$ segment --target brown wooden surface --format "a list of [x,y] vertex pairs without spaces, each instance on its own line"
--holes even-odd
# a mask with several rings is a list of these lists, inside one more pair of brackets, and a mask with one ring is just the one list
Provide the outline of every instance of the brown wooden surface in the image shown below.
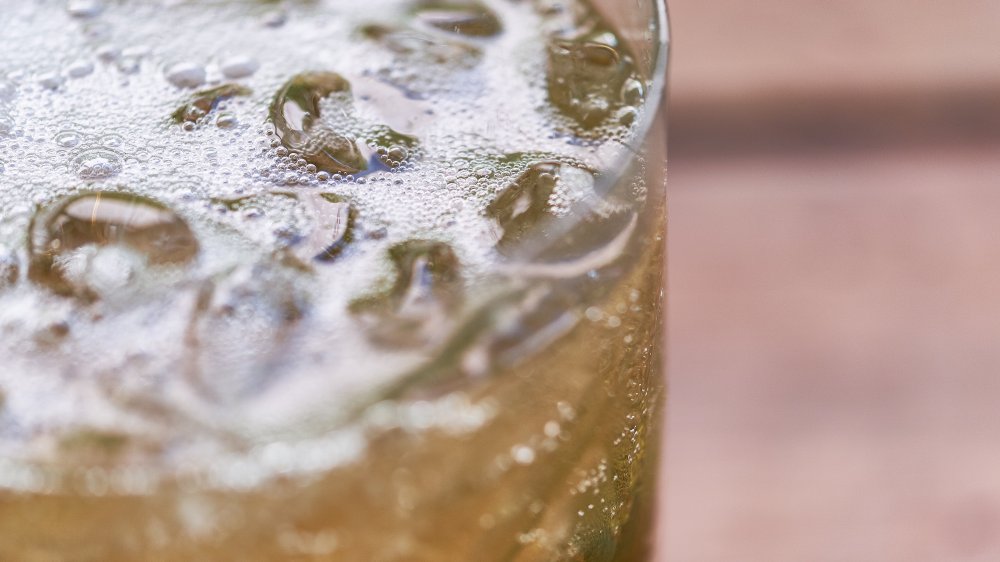
[[674,58],[670,184],[670,394],[662,561],[671,562],[1000,561],[1000,134],[1000,2],[900,0],[822,2],[814,0],[673,0]]

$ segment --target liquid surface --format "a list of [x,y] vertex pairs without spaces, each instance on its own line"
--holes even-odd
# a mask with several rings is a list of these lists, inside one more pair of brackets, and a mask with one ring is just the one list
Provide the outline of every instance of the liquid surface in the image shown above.
[[[224,479],[235,473],[247,487],[275,472],[318,471],[352,459],[365,448],[359,427],[377,422],[386,410],[368,406],[401,395],[410,375],[444,356],[483,304],[517,289],[525,276],[574,277],[614,259],[615,241],[633,225],[631,214],[595,190],[601,176],[629,150],[647,86],[619,41],[583,4],[571,1],[449,1],[355,0],[299,1],[0,1],[0,446],[0,459],[37,462],[137,463],[183,472],[210,460]],[[596,224],[557,260],[541,260],[509,273],[554,217],[576,217]],[[412,423],[472,431],[491,417],[490,407],[451,400],[436,415],[412,414]],[[460,361],[469,377],[483,376],[498,364],[497,353],[530,353],[513,333],[508,341],[466,352]],[[307,454],[274,456],[274,444]],[[29,488],[37,482],[3,482]],[[517,303],[532,302],[521,290]]]

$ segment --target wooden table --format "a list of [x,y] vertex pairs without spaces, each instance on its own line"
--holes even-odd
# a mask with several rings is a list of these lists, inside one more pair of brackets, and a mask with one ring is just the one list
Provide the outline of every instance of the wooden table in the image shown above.
[[1000,2],[808,1],[676,0],[672,2],[675,43],[670,239],[670,397],[662,560],[682,562],[1000,561],[1000,105]]

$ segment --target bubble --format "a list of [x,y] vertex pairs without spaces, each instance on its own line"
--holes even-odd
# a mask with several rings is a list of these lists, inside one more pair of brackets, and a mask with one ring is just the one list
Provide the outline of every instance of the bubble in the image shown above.
[[60,146],[66,148],[72,148],[80,144],[81,140],[81,136],[77,131],[62,131],[55,136],[54,141]]
[[179,88],[193,88],[203,85],[206,79],[206,71],[203,65],[188,61],[174,64],[166,69],[165,76],[170,83]]
[[107,63],[113,62],[119,59],[121,55],[121,49],[116,46],[108,44],[99,46],[95,52],[95,53],[100,61]]
[[523,445],[518,445],[513,448],[511,452],[512,457],[517,464],[524,465],[529,465],[534,462],[536,455],[535,451],[530,447]]
[[37,79],[39,84],[43,87],[50,90],[58,89],[64,83],[65,79],[57,72],[45,72],[47,73],[40,74]]
[[615,118],[622,126],[632,126],[637,120],[640,112],[635,107],[629,106],[624,106],[615,112]]
[[111,133],[100,136],[100,144],[105,147],[112,148],[116,148],[120,147],[125,144],[125,139],[120,135],[114,133]]
[[[81,286],[69,269],[73,264],[72,259],[81,257],[76,250],[114,246],[122,247],[140,253],[150,265],[179,264],[189,263],[197,255],[199,247],[194,235],[185,222],[166,206],[148,198],[117,192],[96,192],[74,196],[40,212],[33,222],[34,226],[30,234],[30,255],[29,277],[35,282],[45,286],[57,293],[94,297],[93,287]],[[101,274],[113,276],[119,274],[111,270],[122,267],[122,261],[111,260],[105,263]],[[89,262],[95,254],[83,254],[83,258]]]
[[16,94],[16,88],[14,84],[4,79],[0,79],[0,102],[5,101],[12,101]]
[[261,23],[265,26],[275,28],[281,27],[288,21],[288,14],[286,10],[280,8],[276,8],[264,13],[264,14],[261,18]]
[[87,180],[98,180],[112,177],[120,173],[123,168],[123,159],[121,155],[114,151],[102,148],[92,148],[84,151],[73,158],[71,166],[78,177]]
[[218,116],[216,120],[216,124],[219,128],[228,129],[236,127],[239,123],[238,118],[234,115],[230,113],[223,113]]
[[16,127],[14,120],[10,117],[1,113],[0,114],[0,137],[7,137],[13,135]]
[[254,74],[259,68],[259,62],[253,58],[245,56],[234,56],[224,60],[220,66],[220,70],[226,78],[235,79],[243,78]]
[[77,79],[90,75],[94,71],[94,67],[93,63],[87,60],[77,60],[69,65],[66,70],[67,76]]
[[100,14],[103,10],[103,3],[99,0],[69,0],[67,3],[67,11],[71,16],[79,18],[91,18]]

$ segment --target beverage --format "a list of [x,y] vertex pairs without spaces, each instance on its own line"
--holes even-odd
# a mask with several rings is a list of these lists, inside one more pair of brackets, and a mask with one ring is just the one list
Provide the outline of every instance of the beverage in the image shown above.
[[663,390],[660,365],[664,209],[660,135],[639,150],[660,103],[662,54],[656,7],[613,24],[581,0],[471,1],[370,0],[361,8],[353,0],[0,2],[0,473],[0,560],[639,560]]

